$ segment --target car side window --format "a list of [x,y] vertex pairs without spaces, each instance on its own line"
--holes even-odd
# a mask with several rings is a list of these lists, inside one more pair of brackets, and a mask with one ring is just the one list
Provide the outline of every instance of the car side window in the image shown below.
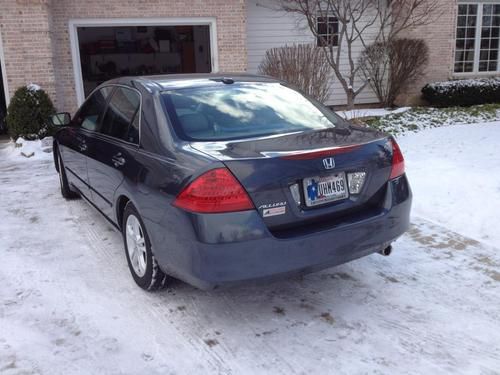
[[100,132],[107,135],[133,143],[138,143],[139,139],[138,140],[139,117],[138,112],[140,108],[140,95],[134,90],[122,87],[118,87],[113,93],[102,121]]
[[86,101],[80,109],[75,116],[73,120],[73,125],[83,128],[90,131],[97,131],[99,123],[99,121],[103,114],[104,110],[106,106],[106,102],[107,98],[113,89],[113,87],[104,87],[94,92]]

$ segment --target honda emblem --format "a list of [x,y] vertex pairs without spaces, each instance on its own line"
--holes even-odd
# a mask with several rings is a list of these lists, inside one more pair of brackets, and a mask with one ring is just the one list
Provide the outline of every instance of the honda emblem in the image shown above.
[[323,159],[323,164],[325,169],[333,169],[335,166],[335,162],[333,157],[331,157]]

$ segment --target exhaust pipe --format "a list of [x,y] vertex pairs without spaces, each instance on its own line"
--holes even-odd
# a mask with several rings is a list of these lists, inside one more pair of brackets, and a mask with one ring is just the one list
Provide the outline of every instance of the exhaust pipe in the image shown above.
[[388,246],[383,249],[379,251],[379,255],[380,254],[384,256],[389,256],[392,252],[392,245],[390,245]]

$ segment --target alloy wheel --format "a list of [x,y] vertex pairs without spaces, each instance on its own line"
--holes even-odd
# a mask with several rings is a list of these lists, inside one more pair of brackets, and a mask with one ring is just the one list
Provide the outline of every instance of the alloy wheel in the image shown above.
[[130,262],[134,271],[138,277],[143,277],[146,271],[147,265],[147,253],[144,232],[137,217],[132,214],[127,218],[126,225],[126,243]]

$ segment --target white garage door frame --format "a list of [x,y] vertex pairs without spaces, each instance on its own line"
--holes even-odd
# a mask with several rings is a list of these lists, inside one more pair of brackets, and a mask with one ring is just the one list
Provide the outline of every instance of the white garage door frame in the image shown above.
[[113,19],[73,19],[69,21],[69,32],[75,83],[77,101],[78,105],[82,104],[85,98],[83,83],[78,36],[77,30],[81,27],[93,27],[136,26],[195,26],[202,25],[209,26],[211,61],[212,72],[218,72],[219,69],[218,62],[217,34],[215,17],[181,17],[179,18],[135,18]]
[[1,33],[0,34],[0,63],[1,75],[3,80],[3,84],[5,99],[6,104],[8,107],[10,100],[8,85],[8,82],[6,72],[5,59],[3,45]]

